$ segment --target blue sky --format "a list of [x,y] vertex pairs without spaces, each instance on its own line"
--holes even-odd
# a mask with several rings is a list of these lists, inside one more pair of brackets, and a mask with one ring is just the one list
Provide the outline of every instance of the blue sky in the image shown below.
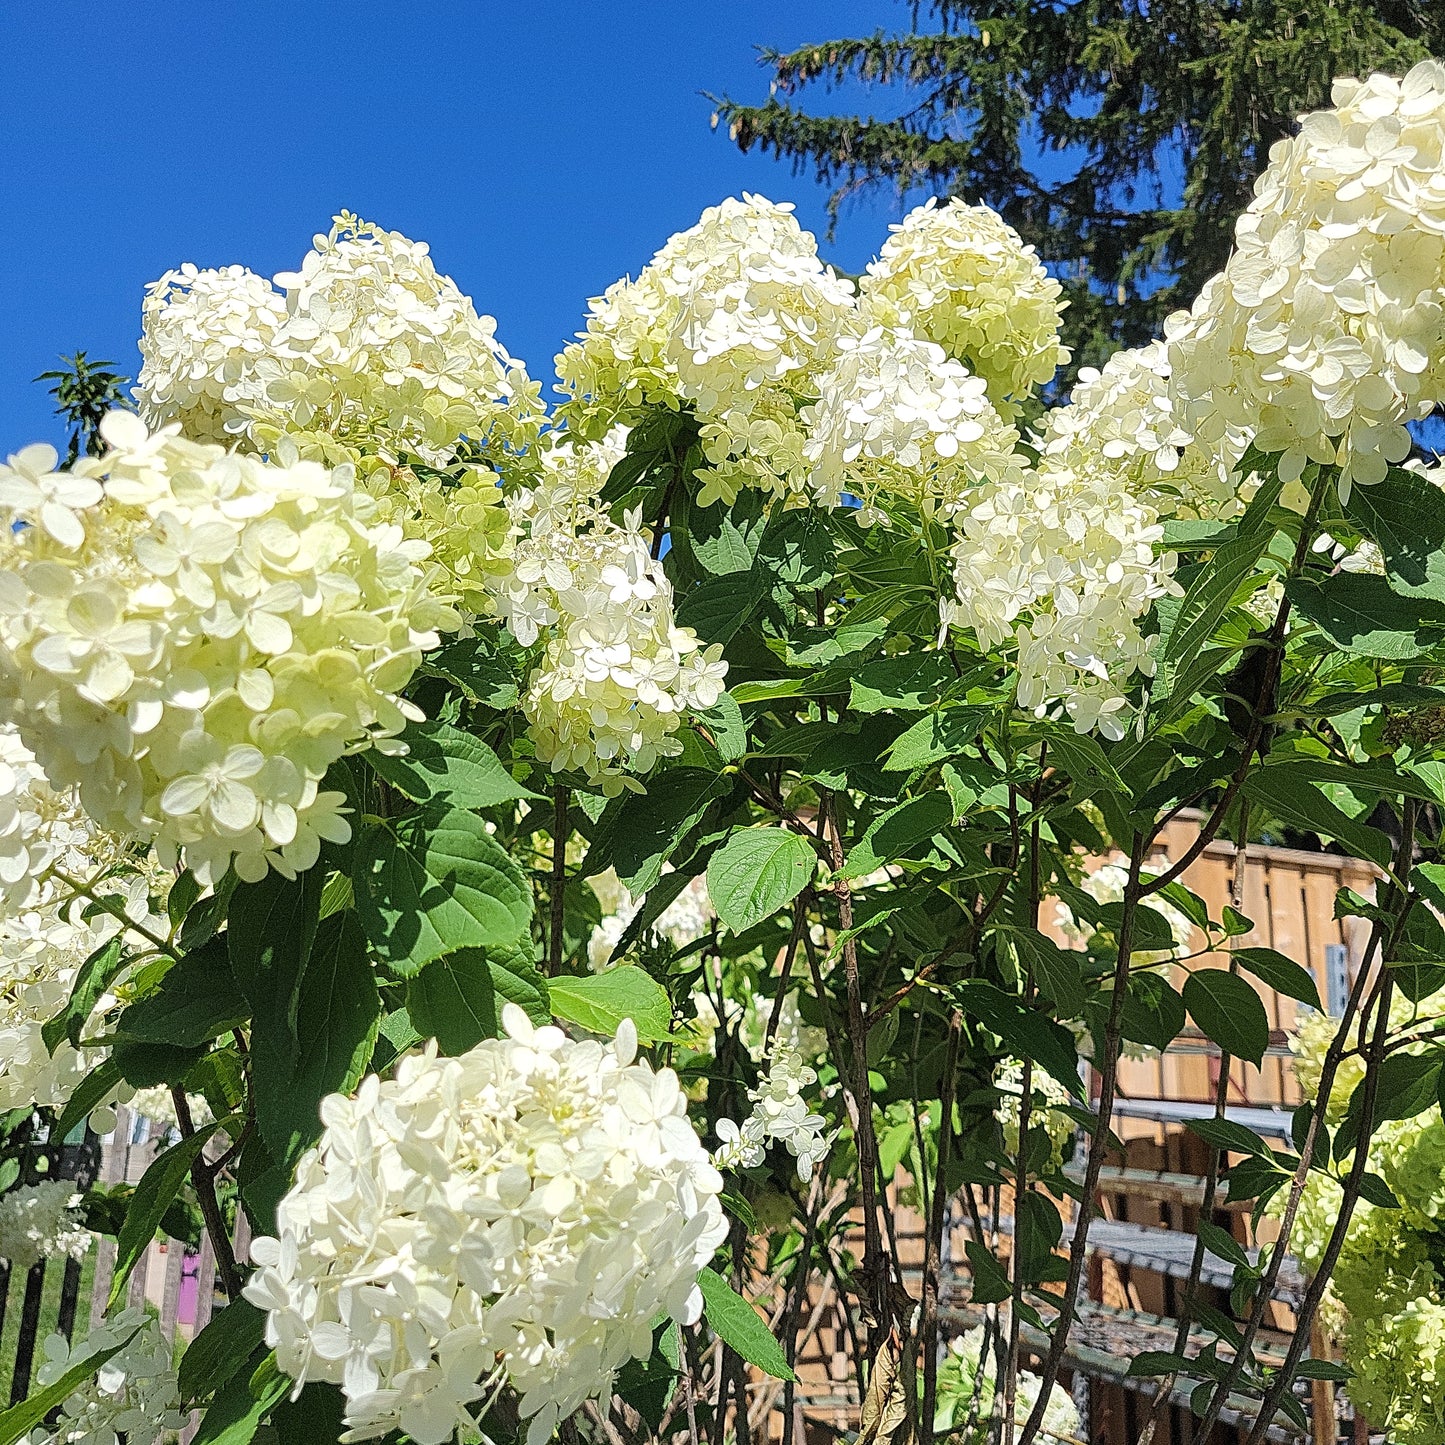
[[[0,456],[31,440],[60,438],[48,395],[29,379],[78,347],[134,373],[142,287],[174,264],[244,264],[265,275],[291,268],[341,207],[430,243],[437,263],[498,320],[501,340],[550,383],[552,354],[581,321],[587,297],[640,266],[671,232],[691,224],[705,206],[746,188],[797,202],[804,224],[823,230],[825,190],[761,155],[744,157],[710,125],[704,90],[761,100],[767,88],[754,46],[783,47],[905,24],[908,10],[897,0],[645,0],[503,4],[487,0],[204,0],[49,0],[0,6],[0,53],[9,57],[0,98],[0,192],[6,210],[0,269]],[[875,250],[899,206],[883,195],[850,208],[829,258],[857,270]]]

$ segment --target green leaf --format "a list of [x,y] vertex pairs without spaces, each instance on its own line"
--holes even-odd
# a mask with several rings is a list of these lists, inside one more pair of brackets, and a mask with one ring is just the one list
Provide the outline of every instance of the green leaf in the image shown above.
[[443,1055],[460,1055],[485,1039],[497,1037],[497,1005],[489,963],[484,949],[461,950],[432,961],[407,983],[407,1009],[421,1036],[435,1038]]
[[783,828],[768,827],[737,831],[711,859],[706,870],[709,895],[719,918],[736,933],[743,933],[792,901],[811,881],[816,870],[816,854],[804,838]]
[[550,1022],[553,1016],[550,1008],[548,982],[539,970],[536,961],[536,946],[529,935],[511,947],[482,950],[486,954],[494,992],[500,1000],[517,1004],[534,1024],[541,1026]]
[[531,889],[521,871],[473,813],[433,803],[414,816],[376,826],[358,845],[356,864],[357,911],[375,956],[402,976],[411,977],[430,961],[462,947],[510,947],[529,929],[532,910]]
[[1303,1003],[1318,1011],[1322,1008],[1315,980],[1309,972],[1299,964],[1273,949],[1262,947],[1248,947],[1234,950],[1232,956],[1243,967],[1285,996]]
[[1000,1037],[1012,1053],[1032,1059],[1074,1095],[1082,1099],[1082,1087],[1079,1076],[1077,1047],[1070,1032],[1053,1019],[1026,1006],[1022,1000],[981,979],[967,979],[954,986],[955,995],[966,1017],[980,1022]]
[[115,1035],[111,1047],[111,1059],[120,1070],[125,1081],[135,1088],[145,1088],[163,1084],[170,1085],[180,1083],[205,1053],[206,1045],[185,1048],[153,1042],[130,1039],[122,1035]]
[[331,1093],[348,1093],[361,1081],[372,1056],[383,1009],[367,954],[365,935],[354,910],[327,917],[320,925],[299,990],[296,1032],[292,1034],[278,1009],[263,1009],[255,1018],[251,1042],[257,1122],[271,1154],[279,1163],[289,1164],[321,1135],[320,1102]]
[[1183,1028],[1186,1020],[1186,1011],[1183,999],[1167,980],[1154,972],[1132,972],[1128,982],[1121,1020],[1124,1037],[1163,1051],[1168,1049]]
[[43,1424],[49,1414],[63,1404],[66,1399],[93,1376],[107,1363],[129,1345],[137,1330],[116,1345],[82,1358],[57,1379],[0,1414],[0,1445],[14,1445],[26,1438],[32,1429]]
[[1030,1190],[1015,1202],[1015,1222],[1019,1267],[1026,1282],[1039,1279],[1062,1236],[1062,1222],[1057,1208],[1039,1192]]
[[1067,776],[1073,785],[1071,796],[1077,802],[1102,791],[1127,801],[1130,791],[1095,739],[1085,734],[1079,734],[1066,727],[1050,728],[1044,735],[1048,745],[1050,764]]
[[1190,1014],[1207,1037],[1234,1056],[1259,1065],[1269,1044],[1269,1024],[1263,1003],[1253,987],[1243,979],[1222,969],[1207,968],[1193,971],[1184,982],[1183,997]]
[[957,680],[957,674],[947,654],[935,652],[910,652],[899,656],[877,659],[864,664],[852,679],[849,706],[852,711],[867,714],[888,710],[917,711],[937,705],[948,687]]
[[494,630],[482,629],[472,638],[454,641],[426,655],[424,667],[427,672],[441,676],[457,684],[470,700],[497,711],[509,711],[517,706],[519,694],[516,673]]
[[1131,1358],[1127,1374],[1128,1378],[1153,1377],[1187,1371],[1191,1362],[1184,1356],[1165,1351],[1143,1351]]
[[597,861],[588,853],[588,872],[596,872],[603,852],[633,896],[644,894],[658,882],[664,865],[714,802],[728,789],[725,780],[700,768],[673,768],[649,778],[645,795],[628,793],[608,820],[605,842],[599,835]]
[[270,1422],[274,1430],[277,1445],[324,1445],[328,1442],[339,1440],[345,1429],[346,1398],[339,1386],[314,1381],[308,1383],[296,1399],[285,1398],[274,1408]]
[[[232,1376],[207,1411],[193,1440],[193,1445],[246,1445],[256,1438],[262,1422],[293,1386],[293,1381],[276,1369],[274,1353],[268,1353],[251,1369],[242,1369]],[[254,1353],[247,1365],[256,1360]]]
[[210,1321],[185,1349],[179,1368],[179,1385],[182,1402],[192,1404],[208,1397],[231,1379],[263,1341],[267,1315],[241,1298],[215,1312]]
[[599,974],[579,977],[554,977],[548,982],[552,1014],[595,1034],[613,1038],[623,1019],[631,1018],[636,1026],[639,1040],[645,1042],[663,1042],[669,1037],[672,1019],[671,1005],[665,990],[643,970],[631,965],[622,965]]
[[[714,707],[694,715],[696,725],[710,738],[724,762],[734,761],[745,753],[747,746],[747,729],[737,702],[730,694],[724,693]],[[1445,700],[1445,690],[1441,697]]]
[[1076,951],[1062,949],[1050,938],[1038,930],[1027,928],[1009,928],[1006,934],[1025,967],[1031,970],[1041,993],[1056,1005],[1061,1018],[1074,1018],[1084,1008],[1085,996],[1081,972],[1081,954]]
[[82,1031],[89,1022],[97,1004],[122,967],[124,956],[121,937],[117,935],[92,953],[82,964],[76,975],[65,1010],[42,1025],[42,1039],[47,1049],[54,1053],[62,1040],[68,1039],[73,1047],[79,1047]]
[[106,1309],[113,1308],[123,1296],[131,1273],[154,1237],[162,1218],[177,1195],[194,1161],[220,1125],[215,1121],[160,1154],[147,1169],[134,1191],[117,1239],[117,1257]]
[[722,1277],[710,1268],[704,1267],[698,1274],[698,1284],[703,1296],[705,1320],[719,1338],[744,1360],[777,1379],[793,1381],[796,1377],[788,1366],[782,1348],[752,1306],[732,1289]]
[[908,855],[920,845],[953,822],[953,804],[947,792],[940,789],[903,802],[888,810],[871,824],[860,841],[850,850],[840,877],[857,878],[874,872],[884,864]]
[[709,578],[684,596],[676,610],[677,626],[692,628],[704,644],[726,643],[743,627],[759,604],[764,593],[764,580],[755,569],[747,572]]
[[409,750],[402,756],[373,749],[363,755],[377,774],[407,796],[420,803],[438,799],[459,808],[482,809],[519,799],[538,797],[513,779],[493,750],[477,738],[441,720],[409,724],[399,739]]
[[227,931],[227,943],[232,971],[255,1016],[279,1009],[288,1029],[295,1035],[300,986],[320,919],[320,904],[324,883],[321,869],[310,869],[291,881],[272,871],[260,882],[239,887],[231,900]]
[[1312,784],[1294,777],[1286,766],[1258,768],[1244,782],[1243,791],[1252,801],[1262,804],[1284,822],[1339,842],[1353,855],[1371,860],[1383,867],[1389,866],[1392,849],[1389,837],[1365,823],[1351,818],[1331,802]]
[[1286,584],[1286,594],[1297,611],[1316,625],[1337,648],[1356,656],[1405,662],[1422,656],[1445,640],[1445,605],[1398,596],[1385,577],[1366,573],[1340,572],[1322,580],[1295,578]]
[[64,1141],[96,1108],[115,1097],[116,1092],[125,1082],[121,1068],[113,1058],[108,1058],[84,1077],[69,1099],[56,1125],[54,1137]]
[[970,1295],[971,1304],[984,1305],[999,1303],[1009,1298],[1012,1290],[1008,1272],[982,1241],[970,1239],[964,1245],[972,1276]]
[[1430,479],[1393,466],[1381,482],[1365,487],[1353,488],[1344,512],[1382,551],[1393,589],[1405,595],[1445,600],[1445,497]]
[[976,739],[991,714],[991,709],[984,706],[956,706],[943,709],[920,719],[894,741],[883,763],[884,770],[910,772],[944,760],[957,754]]
[[205,1044],[227,1031],[245,1023],[251,1010],[228,964],[226,941],[217,937],[196,952],[184,955],[167,970],[156,989],[125,1009],[117,1022],[117,1031],[133,1039],[189,1047]]
[[[1412,1119],[1436,1104],[1439,1097],[1441,1073],[1441,1058],[1440,1054],[1420,1056],[1399,1052],[1385,1056],[1380,1065],[1374,1109],[1376,1126],[1387,1121]],[[1363,1098],[1359,1086],[1351,1101],[1351,1112],[1357,1114],[1356,1097]]]
[[1201,567],[1181,602],[1172,629],[1162,641],[1159,675],[1154,691],[1161,697],[1172,691],[1174,684],[1199,654],[1232,604],[1236,593],[1255,575],[1259,559],[1272,534],[1269,528],[1258,528],[1242,533],[1218,548],[1208,564]]

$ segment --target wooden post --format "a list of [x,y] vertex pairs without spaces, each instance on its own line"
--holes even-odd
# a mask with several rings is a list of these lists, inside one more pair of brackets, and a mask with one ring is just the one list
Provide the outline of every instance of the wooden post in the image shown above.
[[[1312,1445],[1336,1445],[1338,1433],[1333,1384],[1327,1380],[1315,1380],[1311,1386]],[[1310,1355],[1320,1359],[1332,1359],[1333,1353],[1317,1314],[1311,1326]]]

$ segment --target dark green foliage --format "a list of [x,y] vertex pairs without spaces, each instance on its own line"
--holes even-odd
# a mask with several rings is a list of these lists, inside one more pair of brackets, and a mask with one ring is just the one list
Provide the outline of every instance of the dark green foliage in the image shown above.
[[52,382],[48,392],[56,399],[56,414],[64,419],[70,431],[66,465],[72,465],[84,451],[85,455],[98,456],[105,450],[99,434],[100,422],[108,411],[126,404],[123,388],[130,378],[111,369],[115,364],[110,361],[90,361],[83,350],[70,357],[61,357],[65,367],[44,372],[34,379],[38,382]]

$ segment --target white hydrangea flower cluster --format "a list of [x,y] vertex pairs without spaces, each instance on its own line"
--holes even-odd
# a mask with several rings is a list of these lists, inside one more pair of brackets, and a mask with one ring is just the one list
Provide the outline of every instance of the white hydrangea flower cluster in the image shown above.
[[[45,1043],[41,1028],[65,1006],[82,963],[124,928],[118,917],[106,911],[86,919],[86,899],[58,900],[0,920],[0,1110],[41,1107],[62,1110],[77,1088],[107,1056],[105,1017],[116,1005],[118,995],[110,990],[98,997],[90,1019],[82,1028],[78,1050],[65,1038],[52,1051]],[[166,921],[152,913],[152,892],[159,879],[149,870],[127,876],[108,876],[97,890],[131,921],[153,933],[166,931]],[[109,1126],[108,1106],[126,1097],[128,1090],[121,1085],[112,1099],[102,1101],[92,1122],[102,1131]]]
[[558,357],[558,374],[571,399],[561,412],[566,422],[584,436],[598,438],[618,422],[631,425],[645,405],[693,403],[702,424],[702,443],[709,465],[701,501],[733,500],[741,486],[759,486],[785,496],[805,493],[808,473],[798,412],[815,393],[815,378],[832,363],[840,336],[859,328],[853,285],[819,260],[814,236],[799,226],[790,206],[747,194],[707,209],[695,227],[671,237],[635,281],[621,281],[591,303],[586,331]]
[[1075,475],[1112,475],[1121,490],[1150,501],[1161,515],[1180,514],[1223,518],[1241,506],[1232,469],[1240,455],[1214,456],[1195,444],[1191,435],[1180,424],[1171,395],[1168,350],[1158,341],[1141,348],[1116,352],[1101,369],[1083,367],[1067,405],[1050,409],[1043,418],[1039,435],[1034,438],[1042,470]]
[[77,1212],[82,1198],[70,1180],[46,1180],[33,1185],[22,1185],[0,1196],[0,1259],[6,1260],[15,1272],[21,1273],[43,1260],[51,1258],[81,1259],[91,1247],[92,1237]]
[[60,1334],[51,1334],[43,1345],[44,1357],[36,1372],[41,1388],[55,1382],[83,1360],[117,1346],[124,1346],[65,1401],[55,1425],[40,1425],[27,1436],[27,1445],[138,1445],[162,1445],[182,1429],[187,1420],[180,1408],[179,1385],[170,1343],[160,1329],[159,1318],[140,1309],[127,1309],[107,1318],[73,1349]]
[[874,327],[861,337],[840,337],[838,361],[818,379],[819,399],[802,414],[808,435],[802,452],[811,466],[810,481],[815,498],[823,505],[837,505],[846,492],[859,496],[863,504],[862,521],[887,521],[877,503],[889,494],[905,498],[927,515],[948,515],[963,507],[974,490],[988,482],[1020,487],[1024,483],[1023,459],[1015,452],[1019,433],[1004,421],[988,398],[985,382],[933,343],[903,332]]
[[1445,394],[1445,287],[1445,169],[1445,64],[1431,60],[1418,64],[1402,79],[1380,75],[1334,82],[1333,108],[1303,116],[1298,135],[1278,141],[1237,229],[1235,250],[1189,311],[1172,317],[1166,329],[1174,410],[1184,428],[1211,454],[1238,456],[1251,438],[1263,452],[1282,453],[1281,476],[1294,482],[1310,462],[1339,464],[1342,490],[1378,481],[1410,452],[1406,422],[1423,417]]
[[[14,466],[0,469],[0,701],[54,786],[78,789],[82,806],[102,827],[154,841],[163,864],[183,856],[203,883],[220,877],[232,861],[244,879],[310,867],[323,840],[348,837],[340,793],[319,791],[326,769],[345,752],[400,731],[414,711],[399,696],[421,659],[460,618],[437,592],[438,575],[426,566],[427,547],[372,519],[373,507],[345,467],[331,473],[312,461],[275,465],[181,439],[169,428],[153,436],[129,413],[111,412],[101,427],[111,451],[65,472],[25,476]],[[64,523],[46,514],[73,477],[95,492],[64,507]]]
[[[996,1397],[997,1360],[992,1349],[982,1361],[984,1332],[981,1326],[951,1340],[938,1372],[935,1432],[952,1433],[960,1445],[982,1445],[992,1437]],[[1042,1424],[1042,1435],[1051,1441],[1077,1439],[1084,1433],[1081,1418],[1067,1390],[1057,1383],[1052,1387]],[[1024,1426],[1038,1398],[1042,1378],[1032,1371],[1019,1370],[1014,1405],[1016,1425]],[[977,1429],[969,1434],[960,1431],[978,1395]],[[983,1372],[983,1380],[976,1385],[981,1362]]]
[[811,1112],[803,1093],[817,1083],[817,1072],[806,1063],[803,1054],[776,1040],[769,1053],[767,1074],[747,1095],[754,1108],[741,1125],[730,1119],[720,1119],[716,1128],[721,1145],[713,1158],[720,1168],[754,1167],[763,1163],[769,1143],[782,1143],[795,1160],[799,1179],[807,1181],[828,1152],[832,1139],[824,1117]]
[[686,1117],[686,1100],[673,1073],[635,1061],[636,1031],[627,1020],[612,1044],[570,1041],[557,1027],[536,1028],[510,1003],[502,1012],[506,1038],[485,1041],[460,1058],[438,1059],[433,1048],[400,1062],[394,1082],[368,1078],[354,1100],[334,1095],[323,1103],[324,1138],[298,1165],[295,1184],[278,1209],[279,1238],[255,1240],[251,1253],[259,1265],[245,1296],[268,1313],[267,1335],[282,1368],[299,1382],[317,1378],[340,1385],[348,1398],[347,1423],[362,1439],[398,1426],[422,1445],[450,1440],[505,1382],[517,1390],[530,1445],[541,1445],[584,1400],[606,1395],[621,1364],[651,1352],[652,1321],[661,1313],[690,1324],[702,1309],[695,1277],[727,1233],[717,1198],[723,1184]]
[[539,758],[557,771],[579,770],[612,794],[629,785],[625,770],[646,774],[659,759],[682,750],[674,736],[685,713],[712,708],[722,694],[726,669],[719,644],[702,649],[693,630],[675,625],[672,588],[635,513],[619,525],[595,501],[596,488],[620,453],[616,438],[587,447],[556,446],[545,460],[543,485],[512,500],[514,516],[527,535],[517,542],[510,575],[495,585],[494,609],[520,642],[528,646],[545,637],[545,653],[530,677],[522,704]]
[[463,435],[481,444],[495,432],[511,447],[534,442],[541,422],[540,389],[496,340],[494,319],[478,315],[471,300],[435,268],[427,246],[342,212],[327,235],[317,235],[298,272],[279,273],[273,286],[238,266],[210,272],[187,266],[163,276],[147,293],[137,398],[143,416],[154,429],[176,420],[193,440],[216,440],[241,436],[265,451],[286,433],[321,433],[344,446],[395,459],[407,451],[438,467],[450,462]]
[[[1050,1142],[1050,1157],[1054,1169],[1062,1167],[1067,1149],[1077,1130],[1077,1124],[1061,1109],[1071,1101],[1067,1090],[1042,1068],[1034,1067],[1030,1072],[1030,1129],[1043,1128]],[[1001,1094],[994,1113],[1003,1130],[1005,1149],[1014,1158],[1019,1154],[1023,1090],[1023,1063],[1017,1059],[1005,1059],[995,1069],[994,1084]]]
[[1017,648],[1018,705],[1042,716],[1060,705],[1078,732],[1098,731],[1114,740],[1124,735],[1127,717],[1126,685],[1135,674],[1153,675],[1152,639],[1141,634],[1138,624],[1156,600],[1172,591],[1173,557],[1157,551],[1164,535],[1155,508],[1130,492],[1110,468],[1081,473],[1045,465],[1016,482],[992,483],[976,488],[957,523],[958,539],[952,546],[954,597],[940,599],[942,627],[970,627],[985,650],[1013,642]]
[[[621,882],[611,868],[587,880],[605,912],[602,921],[593,929],[588,946],[588,961],[594,972],[602,972],[611,966],[613,952],[642,905]],[[676,949],[681,949],[707,934],[716,918],[708,893],[705,874],[692,879],[652,924],[652,931],[668,941]],[[672,870],[665,864],[664,873]]]
[[245,436],[261,394],[255,373],[260,358],[272,350],[286,317],[285,299],[265,279],[238,265],[204,270],[188,263],[165,274],[147,288],[142,310],[141,367],[135,392],[141,414],[154,429],[176,420],[190,439],[230,445]]
[[936,344],[985,383],[990,400],[1005,419],[1012,419],[1019,404],[1049,382],[1071,354],[1059,341],[1060,316],[1065,306],[1060,283],[1047,273],[1034,250],[989,207],[952,200],[940,205],[932,198],[889,229],[891,234],[859,285],[864,309],[883,324],[906,328]]

